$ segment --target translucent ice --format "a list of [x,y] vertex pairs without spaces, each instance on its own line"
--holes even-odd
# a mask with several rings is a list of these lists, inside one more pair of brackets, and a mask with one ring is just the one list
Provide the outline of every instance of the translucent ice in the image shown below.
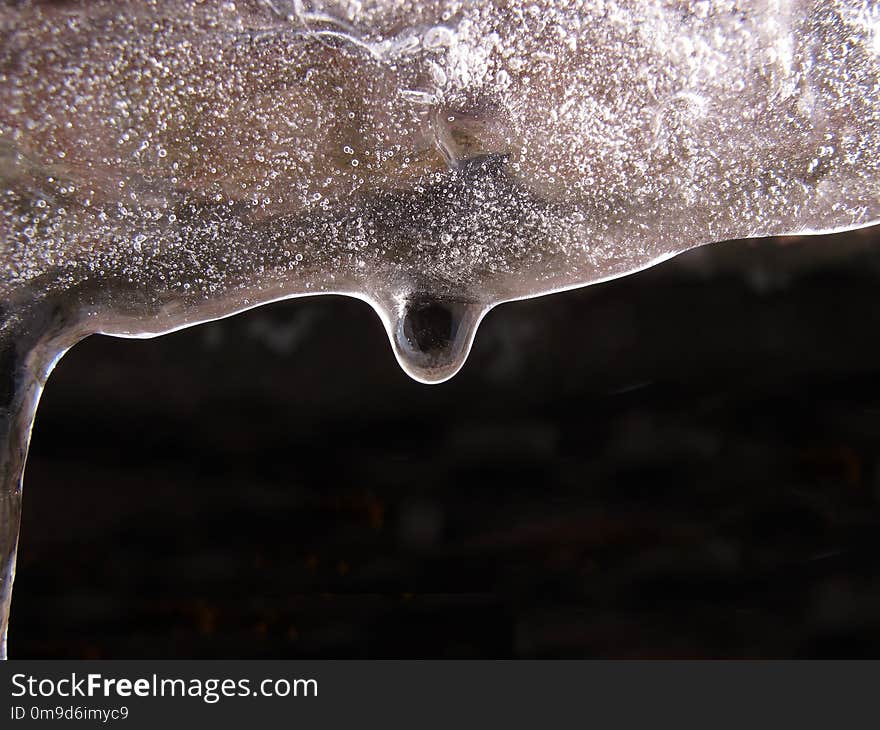
[[868,225],[880,218],[880,7],[874,0],[569,0],[351,0],[344,2],[245,0],[240,2],[7,0],[0,4],[0,350],[3,360],[0,551],[4,572],[0,610],[4,629],[14,566],[21,478],[33,413],[45,379],[60,354],[89,333],[149,337],[285,297],[340,292],[369,301],[381,317],[399,362],[416,379],[439,383],[463,364],[481,317],[495,304],[622,276],[697,245],[731,238],[834,230]]

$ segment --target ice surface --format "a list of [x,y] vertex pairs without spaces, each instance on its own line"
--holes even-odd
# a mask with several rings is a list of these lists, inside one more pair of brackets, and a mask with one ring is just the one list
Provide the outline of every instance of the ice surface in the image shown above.
[[284,297],[343,292],[369,301],[381,316],[400,363],[417,379],[437,383],[460,368],[482,315],[497,303],[579,286],[633,272],[694,246],[730,238],[825,231],[866,225],[880,219],[880,5],[872,0],[625,0],[363,1],[247,0],[240,2],[6,0],[0,4],[0,243],[3,357],[9,379],[6,426],[15,456],[5,458],[6,483],[17,483],[39,388],[61,351],[89,333],[151,336]]
[[0,11],[0,223],[3,272],[0,293],[6,302],[50,301],[80,333],[155,334],[281,297],[319,292],[354,293],[377,306],[407,370],[424,380],[443,379],[461,364],[451,353],[414,353],[396,325],[410,297],[461,303],[480,313],[491,305],[625,274],[695,245],[725,239],[866,225],[880,212],[878,100],[880,93],[880,5],[867,1],[633,2],[302,2],[298,0],[95,2],[6,2]]

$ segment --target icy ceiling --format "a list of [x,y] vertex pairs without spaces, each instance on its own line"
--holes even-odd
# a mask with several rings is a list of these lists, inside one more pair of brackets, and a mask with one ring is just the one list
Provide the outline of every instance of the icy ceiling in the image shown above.
[[590,283],[634,271],[696,245],[732,238],[860,227],[880,218],[880,6],[860,0],[696,1],[449,2],[249,0],[244,2],[119,1],[23,2],[0,4],[0,290],[10,318],[46,305],[79,333],[155,334],[288,296],[329,292],[354,294],[373,304],[386,326],[399,359],[412,375],[426,381],[442,381],[461,366],[480,318],[495,303]]

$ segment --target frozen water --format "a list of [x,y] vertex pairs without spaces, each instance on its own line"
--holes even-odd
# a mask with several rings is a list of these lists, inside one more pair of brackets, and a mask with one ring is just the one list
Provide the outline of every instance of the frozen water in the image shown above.
[[439,383],[462,365],[482,316],[497,303],[584,285],[633,272],[694,246],[731,238],[836,230],[870,224],[880,218],[880,6],[875,0],[570,0],[405,0],[186,2],[179,0],[6,0],[0,4],[0,348],[4,369],[2,509],[3,616],[11,589],[21,477],[31,422],[43,382],[60,354],[88,333],[152,336],[285,297],[340,292],[369,301],[381,317],[400,363],[416,379]]
[[473,332],[464,332],[458,346],[417,352],[398,324],[412,298],[454,302],[474,324],[492,304],[619,276],[696,245],[722,239],[866,225],[878,216],[880,9],[874,2],[714,2],[306,2],[283,0],[191,4],[171,0],[97,2],[14,2],[0,10],[0,228],[3,301],[55,308],[70,331],[149,336],[293,294],[348,293],[370,300],[385,321],[401,363],[419,380],[442,380],[458,368]]

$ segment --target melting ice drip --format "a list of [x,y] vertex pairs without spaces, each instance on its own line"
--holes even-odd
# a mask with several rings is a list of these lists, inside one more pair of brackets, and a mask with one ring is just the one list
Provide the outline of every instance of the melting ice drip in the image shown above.
[[147,338],[286,297],[325,293],[347,294],[368,301],[382,319],[400,365],[417,380],[440,383],[461,368],[482,316],[498,303],[584,285],[630,273],[700,244],[732,238],[835,230],[868,225],[880,217],[880,8],[875,0],[406,0],[185,2],[181,0],[17,1],[0,4],[0,354],[3,374],[0,449],[0,628],[5,639],[18,533],[22,475],[32,421],[44,381],[62,353],[90,333]]

